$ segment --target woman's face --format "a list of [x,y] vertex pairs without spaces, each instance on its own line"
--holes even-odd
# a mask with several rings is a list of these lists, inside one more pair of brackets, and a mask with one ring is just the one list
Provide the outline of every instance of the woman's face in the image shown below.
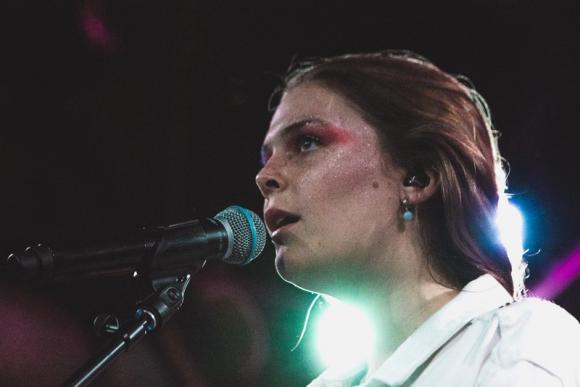
[[340,287],[350,286],[365,280],[364,275],[378,274],[377,270],[385,270],[384,265],[400,234],[400,209],[402,173],[382,152],[376,132],[349,103],[345,98],[325,87],[314,83],[303,83],[286,92],[274,114],[263,145],[262,156],[264,165],[256,179],[264,200],[264,215],[268,231],[275,245],[277,271],[284,279],[308,290],[331,294],[336,293]]

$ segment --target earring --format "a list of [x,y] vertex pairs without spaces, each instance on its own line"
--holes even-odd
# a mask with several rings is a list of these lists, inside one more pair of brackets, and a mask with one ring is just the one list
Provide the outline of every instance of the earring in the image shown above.
[[403,213],[403,219],[406,221],[410,221],[413,219],[414,215],[410,208],[410,206],[408,202],[408,199],[404,198],[401,202]]

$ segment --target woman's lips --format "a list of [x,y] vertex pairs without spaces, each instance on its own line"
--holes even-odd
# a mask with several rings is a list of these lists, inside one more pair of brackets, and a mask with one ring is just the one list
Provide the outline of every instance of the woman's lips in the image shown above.
[[300,221],[300,216],[287,211],[282,209],[273,207],[268,209],[269,210],[264,211],[264,221],[266,222],[266,226],[274,243],[278,244],[282,242],[280,235],[290,230],[294,225]]
[[283,241],[281,239],[281,234],[288,231],[297,224],[299,220],[284,225],[278,228],[273,232],[272,231],[271,237],[274,242],[278,244]]
[[277,208],[270,208],[265,211],[264,215],[264,219],[268,230],[271,234],[273,236],[278,233],[287,229],[291,226],[296,223],[300,220],[300,216],[284,210]]

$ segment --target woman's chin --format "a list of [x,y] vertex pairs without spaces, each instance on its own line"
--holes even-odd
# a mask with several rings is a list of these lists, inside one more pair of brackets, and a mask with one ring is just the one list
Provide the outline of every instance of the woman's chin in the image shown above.
[[323,257],[304,254],[299,250],[285,246],[281,246],[276,249],[275,267],[278,274],[283,280],[303,290],[332,296],[340,299],[352,296],[360,291],[361,278],[369,278],[372,274],[365,271],[365,267],[354,263],[351,259],[340,259],[330,256]]
[[275,262],[276,271],[283,280],[305,291],[320,293],[323,289],[322,283],[324,280],[321,276],[316,274],[317,270],[315,266],[311,265],[312,260],[308,259],[302,259],[302,257],[296,257],[291,255],[286,252],[277,251]]
[[288,282],[294,283],[297,271],[299,271],[295,262],[292,262],[292,257],[288,253],[288,248],[285,246],[281,246],[276,249],[275,266],[277,272],[279,276],[283,279]]
[[284,246],[278,249],[276,253],[275,264],[276,270],[278,274],[283,280],[303,289],[309,290],[307,280],[309,269],[296,257],[291,256],[288,252],[286,247]]

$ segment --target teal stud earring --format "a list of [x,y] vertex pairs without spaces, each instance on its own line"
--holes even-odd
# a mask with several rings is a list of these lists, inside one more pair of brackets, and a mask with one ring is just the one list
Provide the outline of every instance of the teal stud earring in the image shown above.
[[401,203],[402,205],[403,215],[403,219],[406,221],[410,221],[413,219],[414,215],[410,208],[408,201],[408,199],[403,199]]

